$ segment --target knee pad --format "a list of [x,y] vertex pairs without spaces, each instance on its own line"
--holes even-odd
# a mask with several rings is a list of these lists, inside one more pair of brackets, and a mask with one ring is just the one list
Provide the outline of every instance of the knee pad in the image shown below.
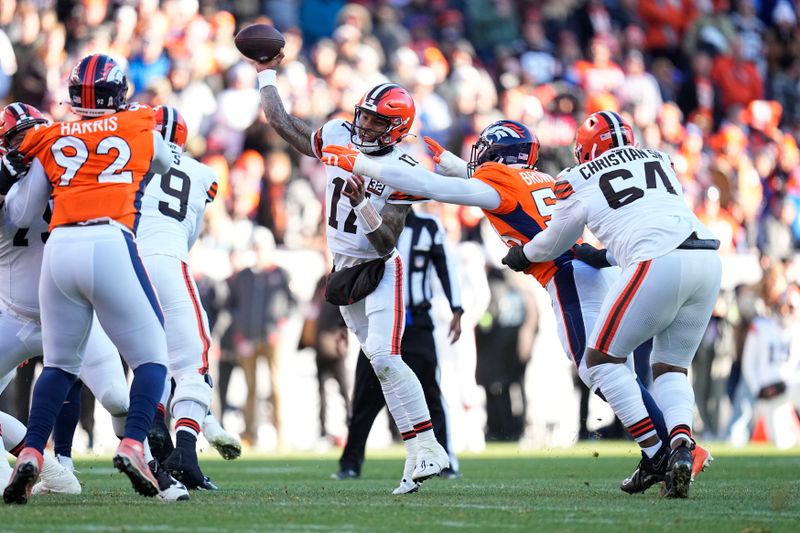
[[204,376],[195,371],[191,371],[174,377],[175,386],[173,395],[172,404],[174,405],[181,401],[192,401],[202,405],[207,409],[211,402],[212,393],[209,384],[205,381]]
[[103,407],[113,416],[123,416],[127,415],[129,408],[129,398],[127,389],[119,390],[115,389],[111,389],[107,391],[98,399]]
[[377,355],[370,358],[370,362],[374,370],[376,375],[381,383],[391,381],[398,371],[396,360],[400,359],[399,356]]

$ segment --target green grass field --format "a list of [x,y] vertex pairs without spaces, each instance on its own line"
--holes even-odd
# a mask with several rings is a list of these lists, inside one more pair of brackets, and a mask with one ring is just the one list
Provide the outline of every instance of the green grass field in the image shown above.
[[667,500],[659,497],[655,488],[643,495],[629,496],[618,490],[618,481],[634,468],[639,456],[630,443],[585,444],[569,450],[521,451],[515,446],[493,445],[480,455],[465,455],[462,460],[463,479],[455,481],[436,479],[426,482],[418,494],[391,496],[402,469],[401,449],[370,453],[360,480],[334,481],[328,478],[336,469],[336,452],[275,457],[257,456],[226,463],[206,453],[201,456],[206,471],[223,489],[215,493],[192,493],[192,501],[168,504],[136,496],[125,477],[113,470],[109,457],[76,461],[84,493],[80,496],[35,496],[27,506],[5,506],[0,513],[0,531],[104,532],[108,531],[207,532],[232,531],[503,531],[645,531],[662,530],[746,532],[775,531],[800,531],[800,455],[796,452],[780,453],[770,448],[731,449],[712,447],[717,460],[698,480],[688,500]]

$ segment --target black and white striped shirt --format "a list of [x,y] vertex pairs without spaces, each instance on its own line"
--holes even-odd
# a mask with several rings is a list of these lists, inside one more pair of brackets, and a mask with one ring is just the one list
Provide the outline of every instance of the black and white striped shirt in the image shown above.
[[419,214],[410,210],[398,240],[397,247],[405,265],[404,288],[405,305],[412,323],[417,323],[423,320],[430,320],[430,313],[432,293],[431,281],[432,271],[435,270],[451,307],[452,311],[461,310],[461,296],[454,265],[445,245],[445,233],[441,223],[437,217],[427,214]]

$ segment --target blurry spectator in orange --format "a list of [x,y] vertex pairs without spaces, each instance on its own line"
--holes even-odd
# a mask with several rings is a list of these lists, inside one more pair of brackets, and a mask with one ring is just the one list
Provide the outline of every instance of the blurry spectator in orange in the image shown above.
[[771,148],[781,139],[782,134],[778,128],[782,113],[781,105],[777,101],[757,100],[752,100],[741,113],[741,121],[748,126],[749,149],[752,153],[756,153],[762,149]]
[[250,246],[255,249],[256,259],[253,265],[235,273],[228,281],[229,293],[228,308],[231,314],[233,341],[239,364],[243,369],[248,390],[244,410],[245,430],[242,436],[242,442],[255,443],[258,436],[259,421],[257,417],[257,360],[264,357],[269,367],[271,388],[270,397],[272,408],[272,418],[277,435],[277,447],[283,450],[284,444],[281,393],[280,337],[283,324],[292,311],[295,301],[289,287],[288,273],[274,263],[275,242],[270,230],[257,226],[253,231]]
[[637,50],[631,50],[627,55],[625,66],[625,83],[618,88],[617,95],[620,100],[621,108],[631,113],[635,125],[641,128],[654,123],[662,103],[661,93],[655,77],[646,70],[643,54]]
[[750,101],[763,98],[764,89],[763,81],[754,63],[743,56],[743,46],[741,40],[735,36],[730,42],[730,55],[723,55],[716,58],[712,70],[712,78],[719,89],[723,115],[737,107],[745,107]]
[[700,47],[711,48],[715,54],[726,54],[730,52],[730,44],[737,35],[735,27],[729,13],[730,7],[730,0],[711,0],[711,2],[698,2],[698,6],[707,11],[694,21],[687,29],[683,44],[685,54],[691,58]]
[[612,37],[603,35],[592,38],[590,50],[590,60],[581,60],[577,61],[574,68],[578,76],[580,87],[589,94],[603,92],[613,93],[625,83],[625,74],[621,67],[612,60],[611,47]]
[[681,45],[684,31],[694,18],[694,2],[690,0],[639,0],[638,5],[638,13],[645,25],[646,45],[648,52],[657,57],[667,57],[675,64],[681,65],[682,61]]
[[727,124],[709,139],[709,147],[714,155],[709,169],[712,183],[720,190],[720,204],[728,209],[735,198],[735,180],[738,169],[744,159],[748,157],[747,150],[747,139],[740,127],[733,124]]
[[710,187],[707,192],[701,207],[695,212],[702,223],[712,231],[721,244],[719,251],[722,254],[731,254],[735,252],[737,243],[742,234],[742,228],[726,209],[721,206],[720,201],[720,191],[715,187]]

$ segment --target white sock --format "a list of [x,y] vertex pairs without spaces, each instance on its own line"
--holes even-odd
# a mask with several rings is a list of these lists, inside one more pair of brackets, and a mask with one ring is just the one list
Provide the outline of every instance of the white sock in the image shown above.
[[26,426],[12,416],[4,412],[0,412],[0,428],[2,428],[3,444],[7,452],[10,452],[20,445],[24,440],[26,432]]
[[177,402],[173,402],[172,409],[172,416],[176,421],[175,425],[176,431],[187,431],[197,437],[200,431],[201,425],[207,414],[207,406],[191,400],[182,400]]
[[690,442],[694,412],[695,396],[686,374],[678,372],[666,372],[654,380],[652,390],[652,395],[663,413],[666,426],[670,433],[670,445],[680,438]]
[[598,388],[617,416],[635,440],[640,443],[657,434],[645,407],[634,375],[624,364],[605,363],[588,368],[592,385]]
[[127,414],[123,415],[112,416],[112,427],[114,432],[116,436],[120,439],[124,438],[125,431],[125,427],[127,416]]
[[418,452],[419,443],[417,437],[412,437],[404,440],[403,442],[406,453],[406,457],[404,465],[403,479],[411,481],[411,477],[415,469]]
[[657,443],[651,446],[647,447],[643,447],[642,449],[647,456],[652,459],[656,454],[661,447],[662,445],[660,439]]

